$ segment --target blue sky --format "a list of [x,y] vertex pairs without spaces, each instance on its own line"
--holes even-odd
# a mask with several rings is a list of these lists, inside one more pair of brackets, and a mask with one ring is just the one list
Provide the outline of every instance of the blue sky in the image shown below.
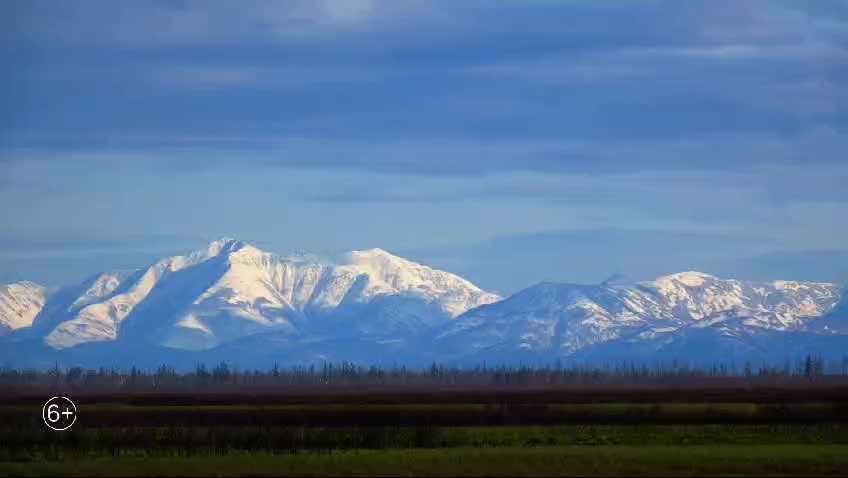
[[189,249],[226,234],[275,251],[307,250],[326,255],[355,248],[379,247],[462,274],[488,288],[507,293],[539,280],[598,281],[617,271],[641,280],[687,268],[743,277],[848,280],[848,187],[848,1],[714,0],[668,1],[512,0],[360,0],[80,2],[11,0],[0,3],[0,281],[31,279],[53,284],[72,282],[102,269],[137,267],[160,256]]

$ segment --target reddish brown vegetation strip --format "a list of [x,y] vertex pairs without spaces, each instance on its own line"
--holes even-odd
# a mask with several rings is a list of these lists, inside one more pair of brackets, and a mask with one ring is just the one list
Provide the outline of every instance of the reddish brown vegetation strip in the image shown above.
[[834,384],[827,381],[813,382],[800,379],[779,383],[752,384],[741,381],[706,383],[632,385],[574,385],[550,387],[526,386],[447,386],[439,387],[407,386],[296,386],[260,388],[219,386],[215,387],[174,390],[163,389],[155,390],[124,391],[19,386],[0,386],[0,404],[30,405],[57,394],[66,394],[89,403],[119,403],[131,405],[260,405],[333,403],[368,404],[395,404],[399,403],[430,404],[444,403],[503,404],[598,403],[729,403],[734,402],[771,403],[826,402],[848,402],[848,385],[842,383]]
[[90,409],[80,420],[83,427],[170,426],[361,426],[478,426],[578,424],[683,424],[718,423],[848,423],[848,406],[828,406],[811,408],[777,405],[759,406],[756,412],[749,414],[721,411],[695,411],[691,413],[668,413],[661,408],[623,410],[612,414],[592,409],[564,410],[542,405],[489,407],[475,407],[422,409],[411,406],[376,408],[351,405],[344,407],[298,409],[225,407],[209,409],[194,409],[132,407],[116,409]]

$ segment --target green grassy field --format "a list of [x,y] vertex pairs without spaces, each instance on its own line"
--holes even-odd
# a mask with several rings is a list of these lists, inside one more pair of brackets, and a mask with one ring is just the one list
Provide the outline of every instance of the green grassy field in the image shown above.
[[585,475],[701,476],[705,475],[848,476],[848,408],[844,401],[722,402],[623,402],[585,403],[516,401],[497,403],[466,403],[408,402],[388,403],[352,402],[260,404],[234,401],[229,404],[194,404],[195,397],[187,395],[179,403],[164,405],[133,397],[126,401],[88,400],[78,403],[79,422],[68,432],[51,432],[42,422],[40,405],[0,404],[0,476],[111,476],[300,475],[323,476],[401,475],[552,476]]
[[811,425],[749,425],[713,424],[709,425],[577,425],[555,426],[465,427],[166,427],[90,428],[82,426],[71,433],[60,434],[46,429],[25,429],[0,427],[0,460],[10,461],[111,456],[185,456],[197,454],[220,454],[253,451],[267,453],[370,449],[485,447],[585,446],[627,445],[632,446],[709,445],[848,445],[848,426],[837,424]]
[[699,445],[695,446],[601,446],[413,449],[401,450],[367,450],[326,453],[314,452],[278,455],[255,453],[182,457],[164,457],[157,459],[133,457],[27,462],[0,462],[0,474],[11,476],[104,476],[169,475],[173,476],[234,475],[345,475],[352,476],[375,475],[438,476],[465,475],[488,476],[606,476],[614,475],[689,476],[717,475],[841,476],[848,472],[848,446],[842,445]]

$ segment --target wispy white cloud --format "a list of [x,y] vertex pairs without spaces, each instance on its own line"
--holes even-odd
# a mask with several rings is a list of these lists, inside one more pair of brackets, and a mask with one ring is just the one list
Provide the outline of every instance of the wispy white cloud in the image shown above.
[[724,173],[765,166],[772,167],[802,164],[843,164],[843,152],[848,150],[848,136],[837,130],[814,129],[793,134],[711,134],[659,139],[509,139],[475,138],[365,139],[247,135],[185,136],[181,135],[115,136],[108,139],[77,137],[73,148],[16,147],[0,151],[0,162],[66,160],[132,161],[167,167],[174,164],[190,164],[195,161],[222,167],[243,164],[296,169],[331,169],[343,171],[382,172],[445,176],[478,176],[511,171],[608,173],[665,170],[677,171],[711,169]]
[[[284,42],[313,41],[342,32],[360,31],[364,28],[375,28],[426,3],[414,0],[389,1],[383,0],[245,0],[238,2],[219,0],[187,0],[134,3],[97,0],[86,2],[47,2],[39,0],[22,2],[14,0],[5,4],[2,8],[13,15],[9,21],[26,22],[30,27],[29,31],[16,29],[16,34],[27,41],[41,43],[59,42],[89,46],[95,45],[110,48],[117,46],[145,46]],[[36,25],[40,27],[33,31],[31,27]]]
[[[634,222],[622,216],[642,218],[635,223],[643,225],[650,221],[676,225],[683,230],[721,231],[758,229],[763,234],[784,237],[793,236],[800,225],[802,231],[817,230],[828,227],[828,221],[820,214],[800,214],[801,210],[815,210],[817,204],[827,211],[848,207],[848,166],[838,164],[810,167],[795,164],[782,167],[755,166],[743,171],[688,170],[613,172],[601,174],[547,173],[496,174],[478,178],[437,178],[395,177],[382,188],[373,188],[355,181],[347,187],[316,193],[309,200],[340,205],[408,204],[412,203],[455,204],[467,201],[507,201],[520,203],[529,210],[545,205],[578,210],[607,209],[607,221],[591,220],[589,224],[595,226],[621,227]],[[848,230],[819,240],[832,245],[834,237],[842,237]]]
[[[786,2],[762,0],[693,0],[683,5],[673,0],[635,0],[620,2],[600,2],[581,0],[468,0],[461,2],[441,0],[246,0],[235,2],[223,0],[188,0],[135,3],[94,0],[85,2],[30,0],[10,0],[2,5],[11,33],[36,41],[40,35],[46,40],[94,44],[110,47],[117,45],[210,44],[245,43],[309,40],[330,40],[342,46],[364,33],[373,40],[373,34],[387,34],[396,40],[402,40],[401,32],[434,37],[449,31],[475,35],[504,32],[524,33],[551,28],[564,22],[584,34],[606,30],[606,14],[613,20],[638,14],[645,24],[625,27],[662,33],[656,41],[729,45],[752,43],[797,42],[818,38],[824,34],[845,36],[844,11],[807,5],[811,3],[836,5],[838,2]],[[515,23],[516,17],[537,20],[530,24]],[[341,32],[352,33],[350,37],[340,38],[334,35]],[[561,21],[551,23],[558,16]]]
[[319,66],[315,67],[297,66],[242,66],[224,65],[206,66],[153,65],[149,66],[136,66],[129,68],[138,72],[137,79],[151,86],[162,88],[183,88],[203,90],[243,89],[262,89],[313,88],[320,85],[337,83],[344,84],[372,81],[379,78],[385,80],[398,72],[377,68]]

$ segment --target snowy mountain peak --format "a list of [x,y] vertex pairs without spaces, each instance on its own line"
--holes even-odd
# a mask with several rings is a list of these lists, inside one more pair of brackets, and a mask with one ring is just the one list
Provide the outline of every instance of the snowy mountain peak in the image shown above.
[[694,271],[687,271],[664,276],[663,276],[655,280],[654,284],[661,286],[678,283],[688,287],[697,287],[701,286],[706,282],[712,280],[719,280],[718,277],[705,273]]
[[210,243],[206,249],[210,257],[235,252],[248,245],[246,242],[228,237],[224,237]]
[[226,237],[212,242],[205,248],[189,254],[190,257],[198,257],[202,259],[207,259],[215,257],[225,257],[231,263],[262,265],[267,265],[273,262],[280,263],[325,263],[327,262],[318,256],[302,251],[298,251],[285,255],[265,251],[251,244],[241,240]]
[[372,249],[358,250],[354,250],[347,253],[346,256],[347,260],[353,263],[377,261],[406,261],[402,258],[392,254],[385,250],[378,248],[370,248]]
[[[148,342],[180,349],[207,349],[247,336],[269,331],[291,337],[313,334],[390,335],[420,333],[431,325],[449,320],[474,307],[499,300],[498,296],[486,293],[460,277],[419,264],[378,249],[351,252],[341,261],[333,263],[307,254],[285,256],[263,251],[245,242],[230,238],[222,238],[188,254],[163,259],[145,268],[128,273],[103,273],[78,285],[63,288],[31,333],[41,335],[45,344],[55,349],[68,349],[84,343],[123,340]],[[41,300],[24,319],[7,320],[6,329],[28,327],[44,305]],[[22,305],[14,305],[6,315],[13,318]],[[15,292],[15,304],[24,303],[24,294]]]
[[42,292],[46,290],[45,287],[30,281],[22,281],[10,284],[1,287],[5,287],[9,291],[14,292],[30,292],[35,291]]
[[257,266],[267,266],[273,263],[283,261],[281,257],[275,254],[261,250],[251,245],[242,243],[239,247],[232,250],[226,253],[229,264],[249,264]]
[[[796,291],[819,287],[840,288],[837,284],[832,283],[814,282],[802,282],[796,281],[776,280],[771,283],[776,290],[783,291]],[[844,295],[844,290],[841,294]]]
[[349,266],[356,268],[360,272],[389,283],[394,287],[403,289],[430,281],[444,285],[451,284],[475,287],[463,279],[447,272],[439,271],[392,254],[382,249],[376,248],[372,249],[351,251],[345,255],[345,260]]
[[167,269],[174,272],[184,268],[193,266],[213,258],[228,256],[249,245],[242,241],[226,237],[209,243],[206,247],[194,250],[185,255],[175,256],[162,259],[152,267],[164,270]]
[[364,297],[373,297],[388,293],[419,297],[425,301],[440,303],[449,317],[454,317],[474,307],[498,301],[501,297],[483,291],[473,284],[456,275],[428,267],[392,254],[382,249],[375,248],[349,252],[345,257],[347,264],[337,266],[336,271],[369,278],[367,285],[362,291]]

